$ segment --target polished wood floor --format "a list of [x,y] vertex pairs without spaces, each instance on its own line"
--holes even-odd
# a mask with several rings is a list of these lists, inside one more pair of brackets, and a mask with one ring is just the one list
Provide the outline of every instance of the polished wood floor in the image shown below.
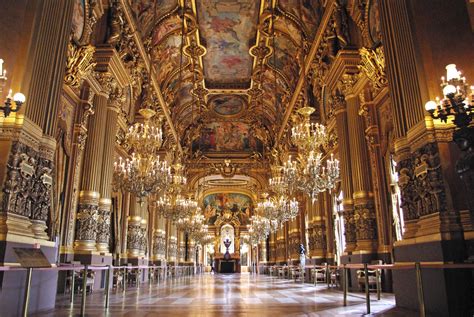
[[[156,284],[142,284],[139,289],[131,288],[124,291],[111,291],[110,308],[105,311],[103,291],[94,291],[87,299],[86,316],[176,316],[180,317],[191,316],[342,316],[360,316],[365,314],[366,308],[364,294],[358,293],[349,294],[347,307],[343,307],[342,293],[335,290],[329,290],[324,285],[316,286],[309,284],[303,284],[261,275],[244,274],[216,275],[205,274],[197,276],[172,279]],[[381,300],[377,301],[374,294],[371,307],[373,315],[380,316],[418,316],[405,311],[393,310],[394,300],[393,295],[385,294]],[[34,316],[78,316],[80,311],[80,296],[76,296],[74,306],[70,304],[66,296],[58,298],[55,310],[41,313]]]

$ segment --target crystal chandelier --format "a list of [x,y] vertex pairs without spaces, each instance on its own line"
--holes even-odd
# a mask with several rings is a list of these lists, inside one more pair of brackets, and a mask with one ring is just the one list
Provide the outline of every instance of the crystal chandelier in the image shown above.
[[313,107],[306,106],[298,110],[297,112],[303,116],[303,120],[298,124],[292,128],[291,132],[292,139],[294,143],[302,153],[308,153],[311,151],[319,150],[321,146],[325,145],[327,142],[327,137],[326,130],[325,126],[318,123],[314,123],[310,122],[310,116],[315,110]]
[[339,177],[339,161],[333,157],[332,153],[330,159],[326,163],[326,167],[323,166],[322,154],[311,151],[307,160],[306,165],[303,170],[302,176],[301,189],[305,192],[309,193],[313,201],[316,201],[319,193],[334,188],[336,182]]
[[[142,123],[137,122],[130,126],[125,138],[125,142],[137,153],[139,153],[142,155],[152,155],[156,153],[160,148],[163,142],[163,138],[160,122],[157,127],[151,124],[151,118],[155,115],[155,111],[151,109],[140,109],[139,111],[140,115],[144,118],[144,122]],[[161,119],[158,121],[161,122]]]
[[198,232],[203,228],[204,224],[205,218],[200,212],[200,208],[197,208],[192,216],[187,216],[177,219],[176,222],[178,229],[182,230],[187,233],[192,235],[194,233]]
[[142,109],[138,112],[144,117],[144,123],[136,123],[130,127],[125,137],[125,142],[133,151],[131,157],[124,159],[119,156],[119,161],[114,163],[114,186],[132,193],[137,197],[139,202],[143,203],[143,198],[160,191],[166,188],[171,181],[171,171],[166,161],[161,161],[157,153],[162,144],[162,132],[160,126],[156,127],[151,124],[150,119],[155,115],[155,111],[150,109]]
[[257,244],[258,242],[263,241],[267,238],[270,232],[270,222],[268,218],[259,215],[255,215],[250,218],[251,225],[250,223],[249,228],[249,242],[253,245]]
[[164,195],[158,199],[155,203],[157,208],[157,211],[160,215],[176,224],[180,221],[180,223],[184,225],[185,221],[190,221],[197,209],[198,204],[195,200],[185,198],[180,195],[173,197],[169,195]]
[[271,232],[278,230],[285,222],[289,220],[293,220],[298,214],[299,210],[298,202],[294,198],[290,200],[286,196],[282,195],[277,198],[272,198],[266,197],[264,201],[257,204],[257,211],[262,213],[263,216],[268,220]]
[[174,172],[172,176],[172,179],[167,189],[167,193],[171,195],[179,195],[184,189],[187,183],[187,179],[184,175],[184,166],[180,163],[178,162],[172,166],[172,168]]
[[170,169],[167,165],[166,161],[160,161],[159,156],[153,157],[147,157],[133,152],[131,158],[126,158],[125,160],[120,157],[118,162],[114,162],[114,182],[116,185],[124,190],[134,194],[140,203],[143,202],[143,198],[164,188],[165,188],[171,179]]

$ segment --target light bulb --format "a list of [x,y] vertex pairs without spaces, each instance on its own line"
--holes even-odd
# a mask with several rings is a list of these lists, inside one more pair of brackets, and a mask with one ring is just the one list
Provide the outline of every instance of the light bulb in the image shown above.
[[25,95],[19,92],[17,93],[13,96],[13,100],[17,103],[20,103],[21,104],[25,102],[26,100],[26,99]]
[[455,79],[459,79],[459,73],[457,69],[455,64],[450,64],[446,66],[447,75],[446,78],[448,82],[451,80]]
[[434,111],[437,107],[437,106],[436,102],[429,100],[431,101],[428,101],[425,105],[425,110],[429,112],[432,111]]
[[447,96],[451,94],[455,94],[456,92],[457,91],[455,86],[451,85],[446,85],[443,89],[443,93],[446,97]]

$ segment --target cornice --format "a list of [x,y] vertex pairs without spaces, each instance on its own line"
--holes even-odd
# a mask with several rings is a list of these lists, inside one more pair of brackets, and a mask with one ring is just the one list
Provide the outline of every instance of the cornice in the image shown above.
[[336,88],[337,84],[341,79],[344,74],[354,74],[359,72],[358,67],[360,61],[360,57],[359,53],[357,49],[350,50],[346,49],[339,51],[326,76],[325,80],[324,80],[331,92]]
[[130,75],[122,62],[122,61],[116,50],[110,45],[97,45],[95,53],[95,60],[97,64],[96,67],[96,71],[103,72],[110,72],[117,82],[120,88],[124,87],[130,83]]

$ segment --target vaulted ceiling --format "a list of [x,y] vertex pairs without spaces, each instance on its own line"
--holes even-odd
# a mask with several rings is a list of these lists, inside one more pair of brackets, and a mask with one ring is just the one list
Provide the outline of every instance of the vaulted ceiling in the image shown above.
[[152,61],[158,82],[183,149],[191,158],[203,155],[213,158],[238,158],[262,157],[269,154],[281,125],[287,104],[299,78],[303,54],[301,47],[307,49],[311,42],[322,15],[323,8],[319,0],[128,0],[138,29]]

